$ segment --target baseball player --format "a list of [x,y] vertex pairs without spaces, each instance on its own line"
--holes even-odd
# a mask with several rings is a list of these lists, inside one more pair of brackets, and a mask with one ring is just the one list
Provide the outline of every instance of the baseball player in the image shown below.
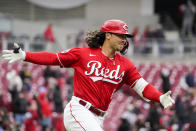
[[163,94],[150,84],[142,78],[131,61],[123,56],[126,52],[129,45],[127,38],[133,36],[128,33],[128,27],[126,23],[120,20],[108,20],[102,25],[101,29],[87,33],[86,41],[89,47],[77,48],[73,48],[59,53],[41,52],[25,52],[15,43],[15,50],[4,50],[2,57],[10,63],[17,61],[23,60],[24,61],[42,65],[50,65],[59,66],[63,68],[75,68],[73,84],[74,94],[70,102],[66,106],[64,110],[64,125],[68,131],[103,131],[102,127],[103,123],[103,119],[106,112],[111,101],[112,95],[122,87],[122,85],[127,84],[137,92],[144,100],[149,101],[153,101],[160,102],[164,108],[169,108],[174,104],[174,100],[170,96],[172,91],[168,91],[167,93]]

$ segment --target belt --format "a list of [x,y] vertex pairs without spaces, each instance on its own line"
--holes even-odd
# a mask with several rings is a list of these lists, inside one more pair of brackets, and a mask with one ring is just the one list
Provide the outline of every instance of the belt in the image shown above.
[[[99,110],[95,107],[91,105],[89,109],[90,111],[98,116],[102,116],[102,118],[105,114],[106,113]],[[79,103],[84,106],[86,106],[87,103],[85,101],[81,100],[79,100]]]

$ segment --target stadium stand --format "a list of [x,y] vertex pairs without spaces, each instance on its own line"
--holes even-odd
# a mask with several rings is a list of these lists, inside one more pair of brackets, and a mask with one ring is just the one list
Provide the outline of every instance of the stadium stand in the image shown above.
[[[148,114],[149,104],[146,105],[146,102],[145,102],[133,94],[131,93],[133,93],[132,89],[128,89],[129,93],[128,92],[129,95],[123,93],[123,90],[121,90],[117,93],[114,96],[105,119],[104,125],[104,129],[107,131],[116,130],[120,124],[120,121],[124,112],[126,112],[127,109],[133,98],[133,97],[137,97],[136,102],[139,103],[139,107],[142,113],[139,115],[137,119],[146,119],[146,118]],[[183,89],[180,84],[180,81],[185,74],[187,70],[187,69],[192,68],[193,73],[195,78],[196,78],[196,65],[194,64],[183,64],[175,63],[177,64],[170,65],[170,68],[172,71],[170,79],[171,83],[171,89],[173,93],[172,96],[174,99],[180,94],[182,89]],[[145,79],[154,85],[160,90],[162,90],[161,85],[162,82],[160,76],[160,72],[162,67],[168,66],[167,64],[160,63],[153,64],[155,63],[137,63],[136,66],[139,72],[143,75]],[[9,104],[11,100],[10,95],[8,91],[8,86],[9,84],[6,79],[6,74],[12,70],[14,70],[18,73],[22,68],[23,64],[19,63],[9,64],[6,62],[2,62],[1,60],[0,65],[1,69],[0,76],[1,83],[0,85],[0,89],[4,91],[3,97],[5,102],[5,103]],[[30,94],[38,91],[39,87],[43,86],[44,84],[43,72],[46,67],[32,64],[28,64],[32,79],[32,89]],[[66,81],[61,89],[61,94],[63,95],[64,107],[67,102],[67,96],[68,91],[66,88]],[[58,119],[59,115],[56,115],[54,111],[52,115],[53,120]],[[67,71],[62,69],[61,73],[67,75]],[[33,96],[32,95],[28,95],[28,99],[29,99]],[[51,105],[53,105],[52,103],[51,101]]]

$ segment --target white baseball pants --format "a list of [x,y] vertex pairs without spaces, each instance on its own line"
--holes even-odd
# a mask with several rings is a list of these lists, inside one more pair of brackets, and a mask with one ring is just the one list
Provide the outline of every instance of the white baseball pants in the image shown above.
[[[83,105],[79,104],[79,102],[80,98],[73,96],[71,100],[66,106],[64,110],[64,124],[67,131],[103,131],[102,127],[103,125],[103,121],[104,117],[98,116],[93,113],[87,109],[89,106],[89,105],[84,107]],[[90,104],[89,102],[88,104]]]

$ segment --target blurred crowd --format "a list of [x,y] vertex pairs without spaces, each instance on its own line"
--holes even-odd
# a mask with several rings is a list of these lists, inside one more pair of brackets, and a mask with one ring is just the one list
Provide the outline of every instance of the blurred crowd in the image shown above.
[[[66,103],[70,100],[73,93],[72,86],[73,74],[69,72],[70,73],[60,73],[59,68],[47,66],[43,71],[41,75],[44,79],[44,83],[42,86],[36,87],[36,89],[32,87],[32,73],[29,69],[28,63],[24,63],[20,71],[12,70],[5,75],[6,79],[8,83],[8,87],[7,91],[9,95],[7,96],[5,91],[0,91],[0,131],[6,130],[7,131],[53,131],[65,131],[63,123],[63,109]],[[121,114],[121,120],[117,130],[120,131],[145,131],[149,130],[156,131],[160,130],[177,131],[192,131],[196,130],[196,83],[194,75],[192,70],[188,68],[187,72],[183,76],[180,81],[179,87],[176,92],[177,92],[176,102],[175,106],[170,109],[164,110],[159,103],[149,103],[145,102],[133,92],[130,88],[124,87],[119,91],[124,93],[124,95],[128,96],[130,100],[129,104],[123,114]],[[171,81],[170,81],[172,70],[166,67],[162,67],[160,74],[160,78],[162,81],[161,89],[160,90],[164,93],[171,89]],[[62,96],[64,92],[67,93],[66,98]],[[62,90],[68,90],[65,92]]]
[[[184,76],[182,77],[181,78],[176,99],[175,100],[175,105],[170,109],[164,110],[159,103],[151,103],[149,104],[145,102],[142,102],[141,99],[133,96],[129,96],[131,99],[131,101],[127,107],[126,111],[122,114],[121,121],[121,123],[118,128],[118,131],[173,131],[195,131],[196,129],[196,83],[194,75],[192,71],[193,70],[188,69]],[[169,90],[171,90],[170,77],[172,71],[168,68],[162,68],[160,73],[160,77],[162,81],[161,89],[163,93],[165,93]],[[126,87],[124,92],[128,92],[127,91]]]
[[[64,131],[63,118],[63,109],[66,103],[70,100],[73,93],[72,85],[73,75],[72,73],[62,74],[59,70],[59,68],[47,66],[42,73],[44,80],[44,84],[36,89],[32,89],[32,77],[31,79],[32,72],[29,70],[27,62],[23,66],[19,72],[12,70],[5,75],[8,85],[9,96],[11,96],[10,101],[5,102],[5,95],[3,91],[0,92],[0,130],[6,130],[8,131],[15,130],[34,131],[40,130],[47,131],[53,130],[56,131]],[[122,114],[121,123],[118,128],[118,131],[128,131],[155,130],[153,131],[162,130],[177,131],[196,130],[196,83],[193,72],[190,68],[181,79],[180,84],[180,88],[177,94],[175,106],[169,110],[163,110],[159,103],[150,103],[142,102],[141,98],[139,98],[131,93],[124,92],[122,87],[124,94],[129,96],[131,100],[130,104],[127,106],[127,110]],[[133,32],[135,37],[133,42],[133,44],[140,45],[144,41],[148,41],[152,38],[156,37],[157,42],[163,42],[165,38],[161,25],[160,25],[153,32],[149,26],[147,26],[142,36],[139,32],[139,27],[136,27]],[[170,78],[172,71],[168,68],[162,68],[160,74],[160,79],[162,80],[161,91],[164,93],[171,89]],[[80,31],[78,35],[75,46],[85,46],[84,31]],[[65,85],[67,88],[67,95],[66,99],[63,99],[62,95]]]
[[[22,131],[20,130],[29,131],[38,131],[36,130],[45,131],[52,131],[50,130],[59,131],[64,131],[65,129],[63,123],[63,115],[64,101],[62,95],[62,91],[65,85],[72,84],[69,80],[68,75],[60,73],[58,69],[49,66],[45,68],[42,75],[44,79],[44,84],[41,86],[34,89],[32,87],[32,82],[31,73],[28,67],[28,63],[25,63],[22,68],[19,72],[12,70],[6,74],[6,78],[8,83],[8,88],[7,90],[9,94],[6,99],[5,93],[7,92],[5,90],[0,92],[0,131],[6,130],[9,131]],[[11,96],[10,101],[8,101],[8,96]],[[72,96],[71,91],[69,98]],[[65,86],[68,87],[70,86]]]

